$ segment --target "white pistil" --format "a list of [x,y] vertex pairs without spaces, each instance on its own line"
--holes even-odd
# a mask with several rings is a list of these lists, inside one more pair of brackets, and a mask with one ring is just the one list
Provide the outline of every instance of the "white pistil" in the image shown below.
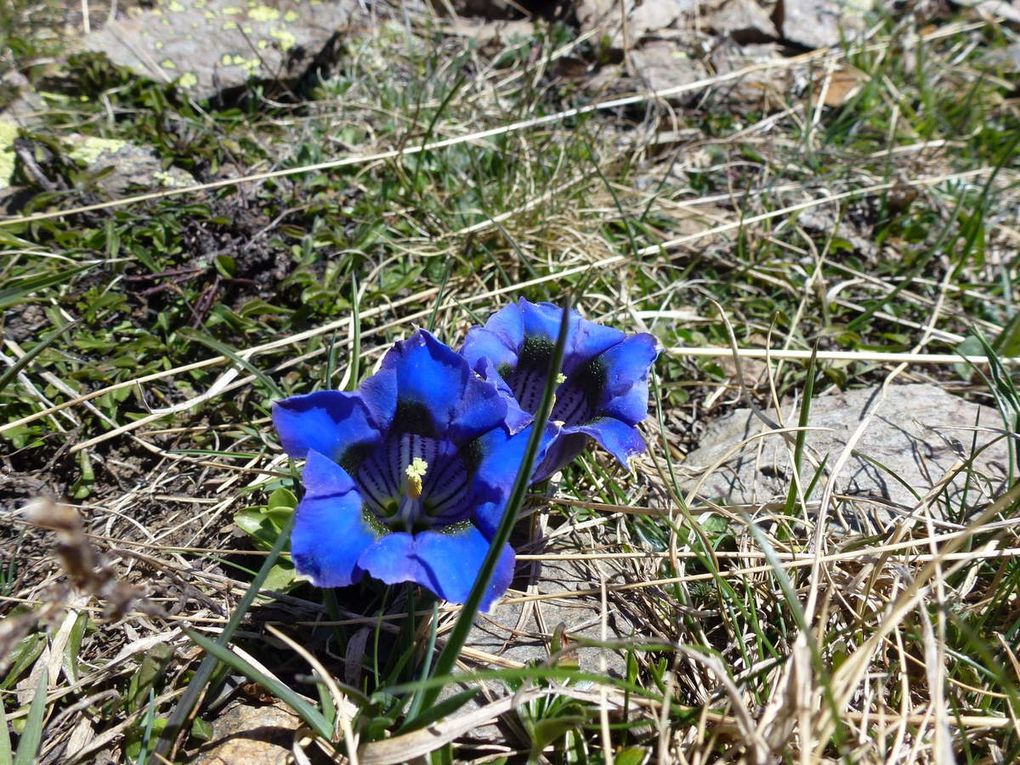
[[427,462],[419,457],[415,457],[405,470],[406,480],[406,488],[407,496],[412,499],[416,499],[421,496],[423,489],[423,478],[425,477],[428,467]]

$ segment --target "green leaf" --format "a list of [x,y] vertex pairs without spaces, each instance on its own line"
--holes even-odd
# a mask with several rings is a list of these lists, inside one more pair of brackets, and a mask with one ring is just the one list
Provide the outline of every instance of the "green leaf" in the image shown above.
[[447,717],[478,695],[479,689],[471,688],[453,695],[448,698],[429,707],[412,719],[406,720],[395,733],[395,735],[417,730]]
[[173,656],[173,650],[168,644],[158,643],[145,654],[138,669],[131,678],[125,698],[125,707],[130,711],[135,711],[141,708],[146,703],[150,692],[164,672]]
[[278,680],[268,676],[227,648],[216,643],[200,633],[190,629],[185,629],[187,636],[210,655],[264,688],[272,695],[287,705],[322,738],[328,741],[332,740],[332,730],[324,716],[303,698],[290,688]]
[[95,481],[95,476],[87,450],[84,450],[79,453],[79,463],[81,471],[80,475],[75,481],[70,490],[71,495],[74,499],[79,500],[85,499],[91,494],[93,485]]
[[1009,321],[992,343],[993,347],[999,355],[1012,357],[1020,355],[1020,313],[1016,313]]
[[29,709],[26,723],[20,738],[13,765],[32,765],[36,762],[41,743],[45,716],[48,685],[48,675],[44,670],[40,677],[38,687]]
[[34,663],[45,647],[45,637],[39,633],[34,633],[22,639],[12,652],[11,667],[0,686],[0,690],[6,690],[11,688],[28,668]]
[[298,583],[295,581],[296,573],[294,566],[288,563],[282,562],[272,567],[263,584],[262,590],[268,590],[278,592],[285,592],[293,587]]
[[90,620],[87,612],[82,612],[76,619],[69,636],[64,652],[64,667],[72,683],[77,682],[78,678],[79,656],[82,642]]
[[0,702],[0,765],[12,765],[12,753],[11,744],[5,708],[1,699]]
[[127,761],[136,762],[142,759],[143,747],[146,754],[150,751],[150,747],[154,736],[158,737],[166,727],[167,721],[164,717],[150,718],[129,727],[125,733],[125,743],[124,750]]
[[192,722],[191,735],[193,739],[199,742],[208,742],[212,740],[214,735],[214,730],[212,725],[208,722],[199,717]]
[[237,272],[237,268],[235,259],[228,255],[217,255],[214,259],[214,266],[219,275],[225,278],[232,278],[236,276]]
[[570,714],[536,721],[531,725],[532,747],[533,756],[537,759],[539,754],[549,745],[562,738],[569,732],[578,729],[587,722],[586,716]]
[[296,507],[298,503],[297,497],[290,490],[281,487],[272,492],[267,503],[267,507],[271,510],[285,509],[292,512]]
[[91,268],[91,264],[74,268],[61,268],[49,273],[36,274],[18,279],[11,279],[7,288],[0,290],[0,310],[26,303],[29,294],[70,281],[76,276]]
[[72,321],[52,332],[37,343],[23,356],[0,375],[0,391],[23,369],[56,340],[71,328],[76,326],[77,322]]
[[634,746],[626,748],[616,753],[614,760],[617,765],[643,765],[651,758],[651,750],[646,748]]

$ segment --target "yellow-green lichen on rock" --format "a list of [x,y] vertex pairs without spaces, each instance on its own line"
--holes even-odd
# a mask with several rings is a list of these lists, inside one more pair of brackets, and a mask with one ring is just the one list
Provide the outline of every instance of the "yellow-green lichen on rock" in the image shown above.
[[162,81],[179,74],[178,85],[198,99],[211,97],[222,91],[242,86],[253,78],[284,78],[292,80],[303,75],[311,62],[339,29],[349,26],[353,15],[360,12],[358,0],[329,0],[314,3],[310,0],[156,0],[156,7],[150,10],[136,10],[83,39],[84,49],[104,53],[115,64],[126,67],[149,79]]
[[19,126],[14,123],[4,119],[0,119],[0,190],[9,187],[15,166],[15,153],[13,149],[14,142],[18,135]]
[[267,22],[279,20],[281,14],[279,10],[265,5],[259,5],[248,9],[248,17],[253,20]]
[[126,141],[89,136],[79,136],[70,143],[68,154],[72,159],[91,166],[104,154],[114,154],[130,144]]

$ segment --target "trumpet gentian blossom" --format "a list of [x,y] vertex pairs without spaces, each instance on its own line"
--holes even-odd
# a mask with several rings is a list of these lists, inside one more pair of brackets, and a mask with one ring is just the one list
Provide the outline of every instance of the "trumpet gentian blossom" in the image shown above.
[[[582,319],[578,311],[571,311],[566,349],[550,421],[560,428],[533,478],[540,481],[565,466],[581,452],[591,437],[626,467],[629,457],[644,452],[645,442],[635,426],[646,417],[648,405],[648,372],[658,353],[658,342],[648,333],[632,335]],[[532,419],[541,401],[563,310],[550,303],[533,304],[522,298],[493,314],[484,326],[470,329],[461,353],[476,372],[495,383],[509,403],[508,423],[512,429],[525,427]]]
[[[352,393],[325,391],[285,399],[273,404],[273,420],[287,454],[307,460],[302,476],[305,493],[297,508],[290,546],[297,571],[321,587],[348,586],[368,574],[389,584],[413,580],[451,603],[466,601],[504,511],[530,435],[530,428],[512,433],[506,424],[508,403],[495,386],[474,373],[463,358],[425,331],[419,331],[387,352],[379,371]],[[516,556],[505,546],[481,607],[485,609],[509,587]]]

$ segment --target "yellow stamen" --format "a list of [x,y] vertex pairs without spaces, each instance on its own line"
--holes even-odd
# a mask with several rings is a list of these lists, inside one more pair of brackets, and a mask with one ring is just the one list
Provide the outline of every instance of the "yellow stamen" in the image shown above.
[[415,457],[405,470],[406,478],[406,489],[408,497],[415,499],[421,496],[423,489],[423,479],[426,474],[428,466],[427,462],[419,457]]

